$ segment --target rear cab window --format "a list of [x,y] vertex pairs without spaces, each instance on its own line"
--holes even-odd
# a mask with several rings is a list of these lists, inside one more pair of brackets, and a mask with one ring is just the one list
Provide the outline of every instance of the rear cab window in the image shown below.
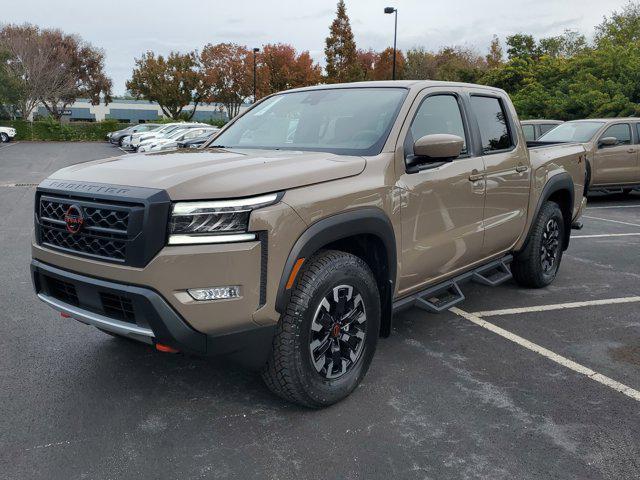
[[512,136],[507,114],[501,99],[497,97],[486,96],[482,95],[471,95],[471,105],[479,126],[483,152],[485,154],[497,153],[498,152],[508,150],[515,146]]

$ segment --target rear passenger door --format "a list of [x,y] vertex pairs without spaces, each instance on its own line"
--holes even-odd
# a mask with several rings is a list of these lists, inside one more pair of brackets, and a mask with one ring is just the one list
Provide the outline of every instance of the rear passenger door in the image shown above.
[[[632,139],[632,132],[630,123],[617,123],[608,127],[599,137],[596,147],[594,180],[593,184],[604,185],[616,185],[628,183],[633,183],[638,177],[637,171],[638,153],[638,146],[633,144]],[[612,137],[617,139],[616,145],[608,146],[601,143],[602,139]]]
[[531,184],[531,171],[526,143],[523,138],[519,138],[519,130],[516,126],[514,112],[504,97],[481,92],[471,94],[470,100],[471,108],[476,121],[481,144],[481,151],[485,167],[486,194],[484,212],[484,242],[482,253],[484,257],[493,255],[510,249],[524,231],[529,201]]
[[[401,191],[402,241],[402,269],[398,284],[400,295],[421,289],[428,283],[466,267],[479,259],[483,244],[484,168],[481,156],[476,155],[470,143],[470,131],[467,111],[460,90],[454,88],[445,92],[428,89],[419,94],[410,111],[399,138],[403,150],[396,150],[397,186]],[[429,164],[407,169],[407,163],[412,158],[414,142],[426,134],[455,134],[466,140],[461,156],[450,161]]]

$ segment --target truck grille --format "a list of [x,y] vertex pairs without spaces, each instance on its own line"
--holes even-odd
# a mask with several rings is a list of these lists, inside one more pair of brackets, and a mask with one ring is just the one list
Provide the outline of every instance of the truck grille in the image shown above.
[[[126,260],[127,240],[129,236],[129,224],[131,209],[127,206],[89,203],[85,201],[79,201],[42,196],[40,200],[39,213],[41,228],[41,244],[55,248],[79,253],[90,256],[122,262]],[[65,221],[65,213],[73,205],[82,212],[83,222],[81,230],[75,233],[67,231]]]
[[47,179],[37,187],[35,203],[35,230],[36,242],[46,248],[62,251],[67,254],[135,267],[144,267],[166,244],[167,226],[171,202],[165,190],[104,184],[68,182]]

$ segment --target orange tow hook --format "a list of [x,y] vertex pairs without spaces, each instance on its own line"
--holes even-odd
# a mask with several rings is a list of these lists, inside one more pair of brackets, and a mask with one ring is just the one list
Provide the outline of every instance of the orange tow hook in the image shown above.
[[155,346],[156,350],[166,353],[177,353],[180,351],[174,348],[164,344],[156,343]]

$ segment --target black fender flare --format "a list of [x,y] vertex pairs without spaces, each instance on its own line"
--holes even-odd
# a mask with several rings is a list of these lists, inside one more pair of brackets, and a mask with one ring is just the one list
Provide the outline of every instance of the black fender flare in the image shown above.
[[[569,217],[564,219],[565,225],[565,229],[564,249],[568,249],[571,233],[572,219],[575,203],[575,191],[573,179],[568,172],[561,172],[551,177],[547,182],[543,189],[539,199],[533,217],[531,226],[537,217],[542,206],[554,193],[561,191],[567,191],[570,197],[570,213]],[[526,241],[522,248],[524,249],[529,240],[529,234],[528,232]],[[530,225],[529,231],[532,229]]]
[[397,272],[397,256],[395,234],[392,224],[385,212],[378,208],[372,207],[365,207],[359,209],[333,215],[318,221],[307,228],[294,244],[285,263],[278,288],[275,306],[276,311],[281,314],[285,311],[292,289],[287,291],[286,287],[289,277],[296,262],[300,258],[308,258],[324,246],[333,242],[356,235],[369,234],[376,236],[381,240],[386,250],[389,276],[389,294],[393,295]]

